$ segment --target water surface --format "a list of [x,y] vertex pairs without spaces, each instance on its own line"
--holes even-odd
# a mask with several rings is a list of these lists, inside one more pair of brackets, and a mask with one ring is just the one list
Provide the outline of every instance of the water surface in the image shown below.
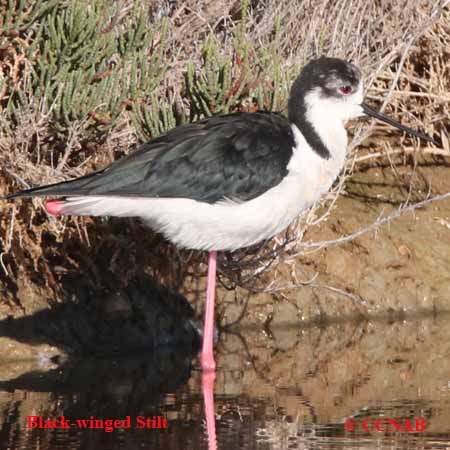
[[[215,429],[218,449],[450,449],[450,329],[447,316],[438,318],[414,319],[399,321],[369,321],[357,323],[349,319],[326,324],[293,324],[270,330],[244,329],[222,334],[217,350],[218,369],[214,387]],[[0,382],[0,449],[208,449],[201,373],[195,361],[180,353],[165,351],[155,354],[139,354],[122,357],[68,362],[43,371],[42,363],[31,370],[29,360],[21,373],[18,361],[4,362],[2,374],[8,364],[14,364],[14,378]],[[75,424],[77,420],[129,420],[131,426],[108,432],[101,428],[85,429],[74,426],[69,429],[27,429],[28,416],[40,416],[44,419],[64,418]],[[167,428],[156,428],[159,417],[166,420]],[[150,428],[136,426],[149,419]],[[426,428],[416,430],[416,420]],[[388,422],[392,418],[400,429]]]

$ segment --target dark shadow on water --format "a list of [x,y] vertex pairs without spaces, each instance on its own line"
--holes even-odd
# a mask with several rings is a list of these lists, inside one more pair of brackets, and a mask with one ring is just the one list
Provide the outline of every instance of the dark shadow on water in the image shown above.
[[[41,311],[31,316],[0,321],[0,335],[31,346],[28,354],[16,361],[9,359],[7,348],[2,353],[0,392],[0,448],[21,449],[45,448],[66,449],[72,443],[77,448],[111,448],[120,442],[120,430],[112,433],[103,430],[57,429],[27,429],[27,417],[37,415],[51,420],[63,416],[70,420],[95,418],[100,420],[123,419],[129,416],[135,426],[137,417],[149,418],[169,415],[172,406],[160,407],[167,393],[174,393],[189,380],[192,370],[192,361],[199,349],[200,337],[193,320],[194,314],[192,308],[183,296],[156,286],[150,277],[142,276],[130,281],[127,288],[104,295],[92,294],[78,297],[73,303],[57,304],[50,310]],[[151,445],[158,445],[157,441],[166,441],[163,429],[158,430],[135,430],[137,440],[150,439]],[[55,357],[41,350],[32,351],[33,345],[55,345],[59,350]],[[129,448],[135,448],[132,435]],[[146,438],[145,431],[154,431]]]
[[133,393],[133,402],[138,401],[143,397],[158,396],[166,392],[170,392],[182,385],[189,379],[192,368],[192,353],[167,347],[159,350],[114,358],[77,359],[64,362],[53,369],[45,371],[34,370],[7,381],[0,381],[0,390],[12,392],[18,390],[37,392],[52,392],[56,394],[67,394],[71,393],[88,394],[93,398],[109,394],[113,398],[116,394],[119,399],[125,393]]
[[[137,428],[139,424],[138,418],[156,423],[158,416],[165,419],[170,416],[172,410],[178,411],[179,405],[176,392],[187,382],[191,375],[191,356],[166,351],[146,355],[142,354],[114,359],[79,360],[46,372],[33,371],[8,381],[0,382],[0,444],[0,448],[21,449],[31,449],[46,448],[55,449],[78,448],[138,448],[145,443],[152,448],[175,448],[168,444],[167,429]],[[75,426],[76,420],[126,420],[129,418],[132,429],[104,431],[108,428],[80,429]],[[27,426],[28,416],[41,416],[45,419],[59,419],[63,416],[71,425],[70,429],[65,428],[45,429],[31,429]],[[172,429],[189,425],[189,419],[182,423],[175,420],[171,422]],[[174,398],[173,404],[167,404],[166,393],[172,394]],[[193,409],[200,402],[200,398],[191,400]],[[123,447],[124,437],[123,433],[127,433],[127,446]]]

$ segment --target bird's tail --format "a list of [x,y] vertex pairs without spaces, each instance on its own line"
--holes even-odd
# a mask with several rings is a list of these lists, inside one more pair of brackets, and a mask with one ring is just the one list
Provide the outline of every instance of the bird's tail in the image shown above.
[[32,188],[14,193],[3,198],[9,200],[17,198],[50,196],[53,197],[69,197],[62,199],[55,199],[44,202],[45,210],[50,214],[55,216],[64,215],[97,215],[92,213],[95,209],[94,205],[99,202],[98,198],[89,196],[90,192],[89,185],[95,178],[99,174],[103,172],[103,170],[75,179]]
[[58,198],[46,201],[44,205],[47,212],[52,215],[75,215],[131,217],[148,215],[151,199],[140,196],[127,195],[114,191],[116,185],[124,182],[118,176],[102,177],[98,176],[104,173],[104,169],[98,171],[77,179],[29,189],[12,194],[6,197],[7,200],[23,197],[38,197],[49,196]]
[[129,217],[142,217],[146,218],[150,217],[154,204],[155,199],[132,197],[110,196],[76,196],[63,199],[50,200],[45,203],[45,207],[48,213],[53,215],[102,216]]
[[44,207],[48,214],[55,216],[67,215],[88,216],[104,216],[127,217],[135,217],[139,216],[146,217],[151,209],[150,203],[152,199],[132,197],[112,196],[97,196],[89,195],[87,196],[71,196],[60,199],[52,199],[45,202]]
[[104,199],[100,199],[95,197],[71,197],[62,200],[56,199],[45,201],[44,206],[47,213],[54,216],[69,215],[75,215],[82,216],[87,215],[91,216],[98,215],[104,215],[99,212],[99,207]]
[[97,176],[105,171],[101,170],[73,180],[72,180],[55,183],[43,186],[40,186],[17,192],[9,195],[4,198],[7,200],[24,197],[32,197],[51,196],[55,197],[68,196],[76,196],[91,195],[91,185]]

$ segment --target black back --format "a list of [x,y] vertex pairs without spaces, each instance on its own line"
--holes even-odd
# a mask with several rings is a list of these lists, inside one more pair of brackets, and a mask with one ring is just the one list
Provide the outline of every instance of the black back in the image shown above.
[[258,112],[256,113],[240,113],[210,117],[194,123],[180,126],[140,147],[134,152],[119,160],[102,170],[75,180],[28,190],[11,196],[86,196],[97,195],[176,198],[188,198],[209,203],[214,203],[226,198],[242,201],[253,199],[279,183],[287,173],[287,166],[292,155],[295,143],[290,123],[283,117],[277,113]]
[[323,96],[338,96],[338,83],[348,83],[355,87],[359,82],[360,72],[354,65],[339,59],[322,57],[307,64],[292,86],[289,102],[289,121],[278,114],[269,112],[241,113],[210,117],[191,124],[178,127],[140,147],[134,152],[102,170],[71,181],[31,189],[14,194],[7,198],[26,196],[89,196],[93,195],[180,198],[188,198],[209,203],[214,203],[226,198],[241,201],[253,199],[281,182],[288,172],[287,166],[292,156],[295,142],[291,126],[292,122],[297,126],[313,150],[324,158],[330,158],[330,154],[314,127],[308,120],[306,113],[305,95],[316,87]]

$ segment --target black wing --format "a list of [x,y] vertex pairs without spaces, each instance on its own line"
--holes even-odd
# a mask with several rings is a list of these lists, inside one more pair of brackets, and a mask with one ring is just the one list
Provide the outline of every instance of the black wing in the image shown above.
[[212,203],[227,198],[244,201],[257,197],[280,182],[287,173],[287,166],[293,153],[294,137],[289,122],[279,114],[263,112],[241,113],[210,117],[194,123],[178,127],[140,147],[132,153],[101,170],[74,180],[31,189],[10,195],[9,198],[24,196],[91,196],[95,195],[186,198]]

